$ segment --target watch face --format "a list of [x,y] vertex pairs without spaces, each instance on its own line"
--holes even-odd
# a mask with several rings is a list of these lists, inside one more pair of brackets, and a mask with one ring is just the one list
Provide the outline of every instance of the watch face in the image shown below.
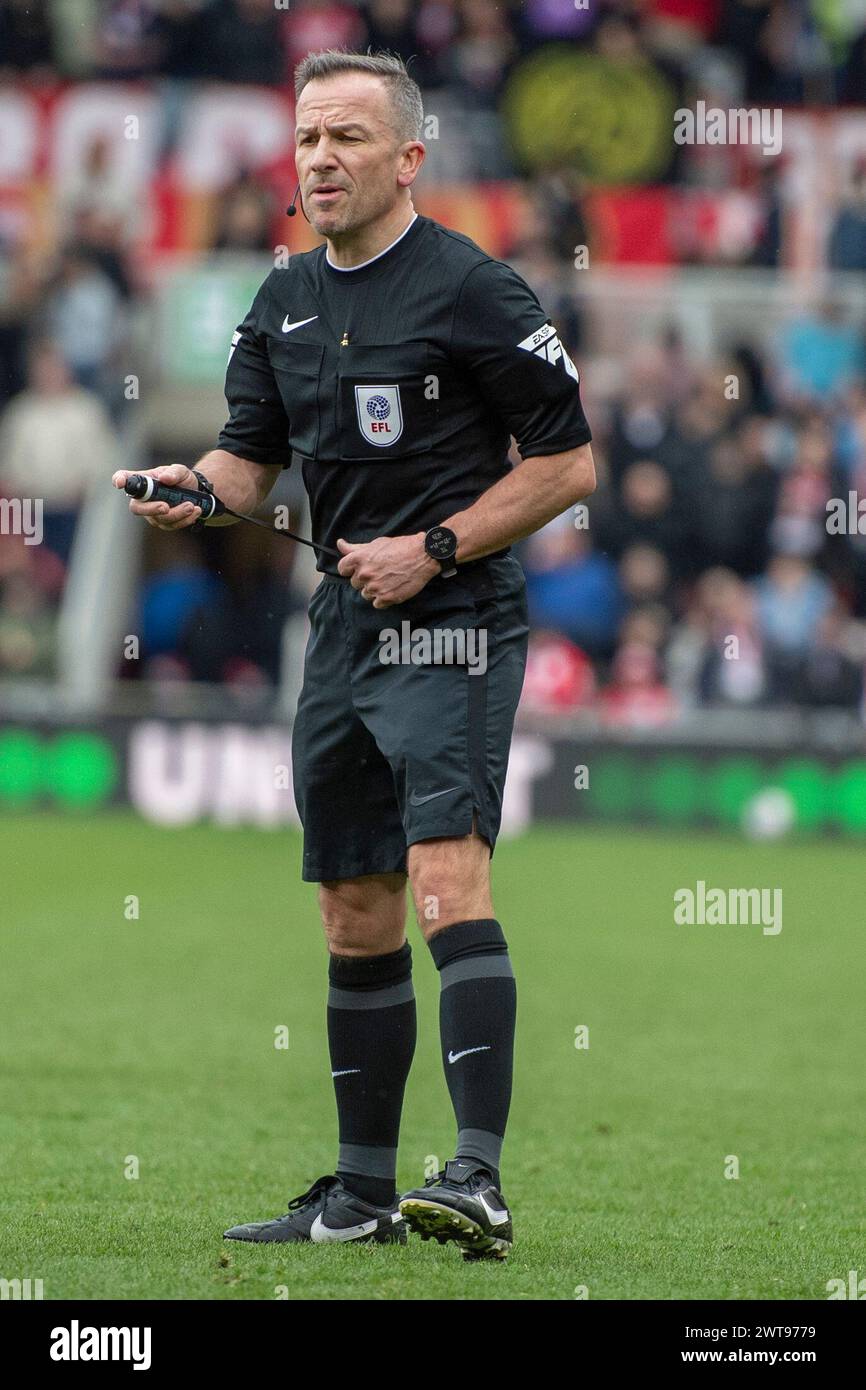
[[456,534],[447,527],[434,527],[425,536],[425,548],[432,558],[439,560],[446,560],[452,557],[456,552]]

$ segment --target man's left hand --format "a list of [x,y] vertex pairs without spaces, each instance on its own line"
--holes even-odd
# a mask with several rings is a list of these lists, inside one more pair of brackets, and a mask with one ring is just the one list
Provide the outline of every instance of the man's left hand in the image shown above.
[[424,550],[424,531],[415,535],[390,538],[381,537],[366,543],[352,543],[338,538],[337,545],[343,556],[338,565],[338,572],[349,579],[353,587],[376,608],[386,608],[413,598],[440,570],[440,566]]

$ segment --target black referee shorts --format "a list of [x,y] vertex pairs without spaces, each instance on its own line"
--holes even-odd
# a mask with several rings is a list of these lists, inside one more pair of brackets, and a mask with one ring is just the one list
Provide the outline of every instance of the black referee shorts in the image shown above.
[[302,688],[292,737],[294,792],[304,831],[303,879],[316,882],[405,870],[407,846],[422,840],[470,835],[474,823],[493,851],[501,820],[502,799],[513,721],[523,682],[528,634],[525,578],[518,562],[508,554],[461,567],[453,578],[437,577],[410,601],[379,611],[343,578],[325,575],[309,602],[310,631]]

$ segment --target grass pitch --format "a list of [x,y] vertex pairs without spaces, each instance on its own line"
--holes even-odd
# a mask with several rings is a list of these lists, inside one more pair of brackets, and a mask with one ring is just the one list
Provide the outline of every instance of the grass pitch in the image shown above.
[[[122,815],[78,820],[44,815],[4,821],[0,985],[3,1069],[0,1081],[0,1278],[42,1278],[45,1298],[246,1299],[575,1299],[826,1299],[826,1281],[866,1267],[862,1186],[863,849],[840,843],[749,844],[716,836],[542,828],[498,848],[494,864],[495,901],[516,965],[519,1007],[516,1086],[502,1181],[515,1218],[516,1250],[504,1264],[464,1266],[457,1251],[410,1238],[407,1248],[239,1246],[220,1239],[228,1224],[271,1217],[334,1162],[336,1124],[325,1038],[326,955],[316,918],[315,889],[299,881],[300,838],[291,834],[216,829],[160,830]],[[450,1155],[455,1131],[438,1055],[436,973],[413,925],[420,1037],[404,1115],[398,1181],[407,1188]],[[766,937],[759,926],[675,926],[672,894],[700,879],[713,887],[781,887],[784,897],[783,930]],[[589,1048],[574,1047],[579,1026],[589,1028]],[[274,1047],[279,1028],[288,1028],[288,1049]]]

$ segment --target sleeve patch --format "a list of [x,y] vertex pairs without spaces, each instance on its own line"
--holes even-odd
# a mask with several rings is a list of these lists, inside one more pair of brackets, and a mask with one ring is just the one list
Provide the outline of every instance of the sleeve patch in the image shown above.
[[520,342],[518,348],[529,352],[555,366],[560,361],[565,371],[574,381],[579,383],[579,375],[576,367],[561,343],[557,331],[551,324],[547,324]]
[[547,323],[527,337],[516,346],[529,352],[533,352],[550,337],[556,334],[556,331],[552,324]]

